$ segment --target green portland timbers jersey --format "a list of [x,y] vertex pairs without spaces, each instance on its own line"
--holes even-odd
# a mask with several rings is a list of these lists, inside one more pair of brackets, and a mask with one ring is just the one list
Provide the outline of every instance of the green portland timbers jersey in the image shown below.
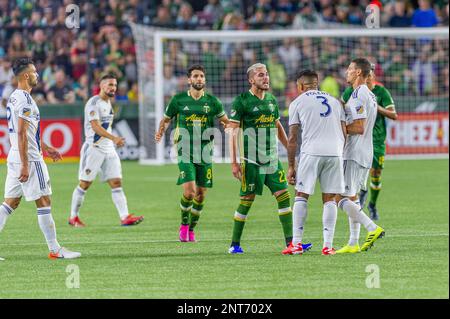
[[[384,145],[385,143],[387,133],[386,124],[386,120],[384,116],[377,112],[377,115],[373,130],[373,143],[375,146],[380,145]],[[377,100],[377,104],[384,108],[390,108],[395,109],[394,102],[390,93],[384,86],[379,85],[375,85],[372,90],[375,95]],[[343,93],[341,98],[346,104],[349,99],[353,91],[353,87],[348,87]]]
[[243,142],[241,138],[241,155],[247,161],[261,165],[265,165],[270,164],[277,165],[278,158],[277,141],[277,132],[276,121],[279,120],[279,108],[276,98],[270,93],[266,92],[264,98],[260,99],[250,91],[238,95],[232,103],[231,116],[230,121],[241,123],[239,124],[243,134]]
[[[173,97],[166,108],[164,116],[171,119],[175,117],[176,130],[174,138],[175,142],[179,144],[178,151],[179,159],[183,153],[183,161],[187,161],[199,164],[204,163],[211,163],[213,133],[214,121],[215,117],[219,118],[225,115],[222,103],[214,96],[205,92],[197,101],[191,96],[189,90],[178,94]],[[209,147],[209,152],[203,152],[205,147]],[[188,159],[184,158],[185,154],[190,157]]]

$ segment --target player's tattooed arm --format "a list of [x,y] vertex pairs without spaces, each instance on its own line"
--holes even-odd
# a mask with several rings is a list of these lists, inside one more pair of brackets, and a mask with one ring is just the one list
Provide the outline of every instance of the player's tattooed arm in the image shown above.
[[377,109],[378,113],[392,120],[397,120],[398,118],[396,111],[394,106],[384,108],[379,105],[377,105]]
[[113,142],[117,147],[121,147],[125,145],[125,138],[112,135],[105,129],[101,126],[99,121],[97,120],[92,120],[90,121],[92,128],[96,134],[102,137],[107,138],[113,141]]
[[229,141],[229,148],[231,163],[232,172],[233,176],[239,180],[241,180],[242,176],[242,172],[241,167],[237,161],[238,138],[239,134],[240,127],[240,123],[230,121],[227,127],[227,133],[231,135]]
[[226,114],[224,115],[223,116],[219,118],[220,123],[221,123],[226,131],[228,128],[229,123],[230,123],[228,118]]
[[19,181],[23,183],[27,181],[29,176],[29,171],[28,152],[28,148],[27,129],[29,125],[27,121],[20,117],[18,119],[18,132],[17,130],[18,138],[18,142],[19,154],[21,162],[21,168],[20,172]]
[[162,137],[167,129],[170,123],[171,119],[167,117],[163,117],[163,118],[160,122],[159,127],[156,133],[155,134],[155,139],[156,143],[159,143],[161,141]]
[[52,147],[48,145],[43,142],[42,141],[42,145],[43,149],[51,159],[55,162],[61,160],[62,160],[62,156],[59,152],[59,151]]
[[347,134],[352,135],[363,135],[365,130],[365,124],[366,120],[364,119],[358,119],[356,120],[355,120],[350,124],[346,126]]
[[298,139],[298,134],[300,126],[299,124],[293,124],[289,126],[289,135],[287,148],[288,158],[288,167],[287,180],[289,184],[294,185],[295,185],[295,178],[296,174],[295,169],[295,157],[297,149]]
[[278,132],[278,138],[282,144],[287,150],[288,147],[288,138],[284,129],[280,121],[278,120],[277,119],[276,124]]

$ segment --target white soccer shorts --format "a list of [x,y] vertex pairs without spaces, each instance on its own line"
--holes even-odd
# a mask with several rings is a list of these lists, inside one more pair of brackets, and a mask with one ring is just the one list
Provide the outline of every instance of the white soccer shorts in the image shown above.
[[5,183],[5,191],[4,198],[19,198],[24,196],[26,201],[34,201],[44,196],[52,195],[49,175],[48,172],[47,167],[44,161],[29,161],[29,176],[27,182],[23,183],[19,182],[20,173],[22,164],[18,163],[7,163],[7,177]]
[[342,157],[332,156],[315,156],[302,153],[301,152],[297,169],[296,184],[296,191],[311,195],[314,194],[315,184],[318,179],[319,181],[322,193],[331,194],[341,194],[344,190],[343,162]]
[[370,169],[362,166],[356,162],[352,160],[344,160],[344,172],[345,192],[341,194],[344,196],[352,197],[359,193],[360,190],[367,190],[366,182],[369,174]]
[[100,173],[100,178],[103,183],[111,179],[122,178],[121,165],[120,159],[116,151],[106,153],[99,150],[96,146],[84,143],[80,154],[79,180],[87,181],[89,182],[94,181],[98,173]]

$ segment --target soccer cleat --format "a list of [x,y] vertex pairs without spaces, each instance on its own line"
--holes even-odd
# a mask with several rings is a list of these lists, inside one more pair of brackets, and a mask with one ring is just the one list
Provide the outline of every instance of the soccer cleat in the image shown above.
[[350,254],[362,252],[361,251],[359,244],[355,244],[357,245],[349,246],[351,245],[346,245],[340,249],[336,251],[337,254],[352,253]]
[[59,252],[50,252],[48,256],[49,259],[73,259],[77,258],[81,256],[81,253],[77,252],[74,252],[70,251],[63,247],[62,247],[57,251]]
[[374,242],[379,238],[382,238],[385,234],[385,233],[384,229],[379,226],[377,226],[376,230],[373,231],[368,233],[366,239],[364,243],[361,247],[361,251],[366,251],[373,246]]
[[78,216],[76,216],[74,217],[69,219],[68,224],[74,227],[80,228],[85,227],[85,224],[80,220]]
[[121,221],[121,226],[129,226],[136,225],[142,222],[144,218],[143,216],[134,216],[133,214],[129,214],[126,218]]
[[244,252],[242,248],[238,245],[232,245],[234,246],[230,246],[229,250],[227,251],[231,254],[243,254]]
[[0,261],[4,261],[5,259],[1,257],[0,256]]
[[324,247],[322,250],[322,255],[334,255],[336,254],[336,250],[333,248]]
[[189,230],[189,234],[188,239],[189,237],[189,242],[196,242],[195,235],[194,231]]
[[180,225],[179,234],[179,240],[182,242],[188,242],[189,240],[189,225],[182,225],[184,224]]
[[370,219],[375,220],[375,221],[379,219],[379,216],[375,205],[369,202],[368,207],[367,207],[369,211],[369,215]]
[[283,250],[282,253],[284,255],[299,255],[303,253],[303,248],[301,243],[299,243],[295,245],[291,244],[293,243],[291,242],[288,247]]
[[368,191],[361,190],[359,194],[359,200],[361,209],[362,208],[364,208],[365,202],[367,198],[368,192]]
[[307,244],[302,244],[303,253],[304,252],[309,251],[312,247],[312,243],[305,243]]

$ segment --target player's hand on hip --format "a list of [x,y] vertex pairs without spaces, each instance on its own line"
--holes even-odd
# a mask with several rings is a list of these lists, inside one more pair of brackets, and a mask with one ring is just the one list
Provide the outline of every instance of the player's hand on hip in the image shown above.
[[19,182],[24,183],[28,181],[29,175],[29,170],[28,165],[22,165],[21,167],[19,179]]
[[123,137],[115,137],[114,141],[113,141],[116,146],[119,147],[123,147],[125,144],[125,138]]
[[232,173],[234,177],[241,181],[242,177],[242,173],[241,166],[237,163],[232,163]]
[[296,179],[296,172],[294,168],[290,167],[288,168],[287,179],[289,184],[291,185],[295,185]]
[[161,141],[162,135],[160,132],[156,132],[155,135],[155,142],[158,143]]

